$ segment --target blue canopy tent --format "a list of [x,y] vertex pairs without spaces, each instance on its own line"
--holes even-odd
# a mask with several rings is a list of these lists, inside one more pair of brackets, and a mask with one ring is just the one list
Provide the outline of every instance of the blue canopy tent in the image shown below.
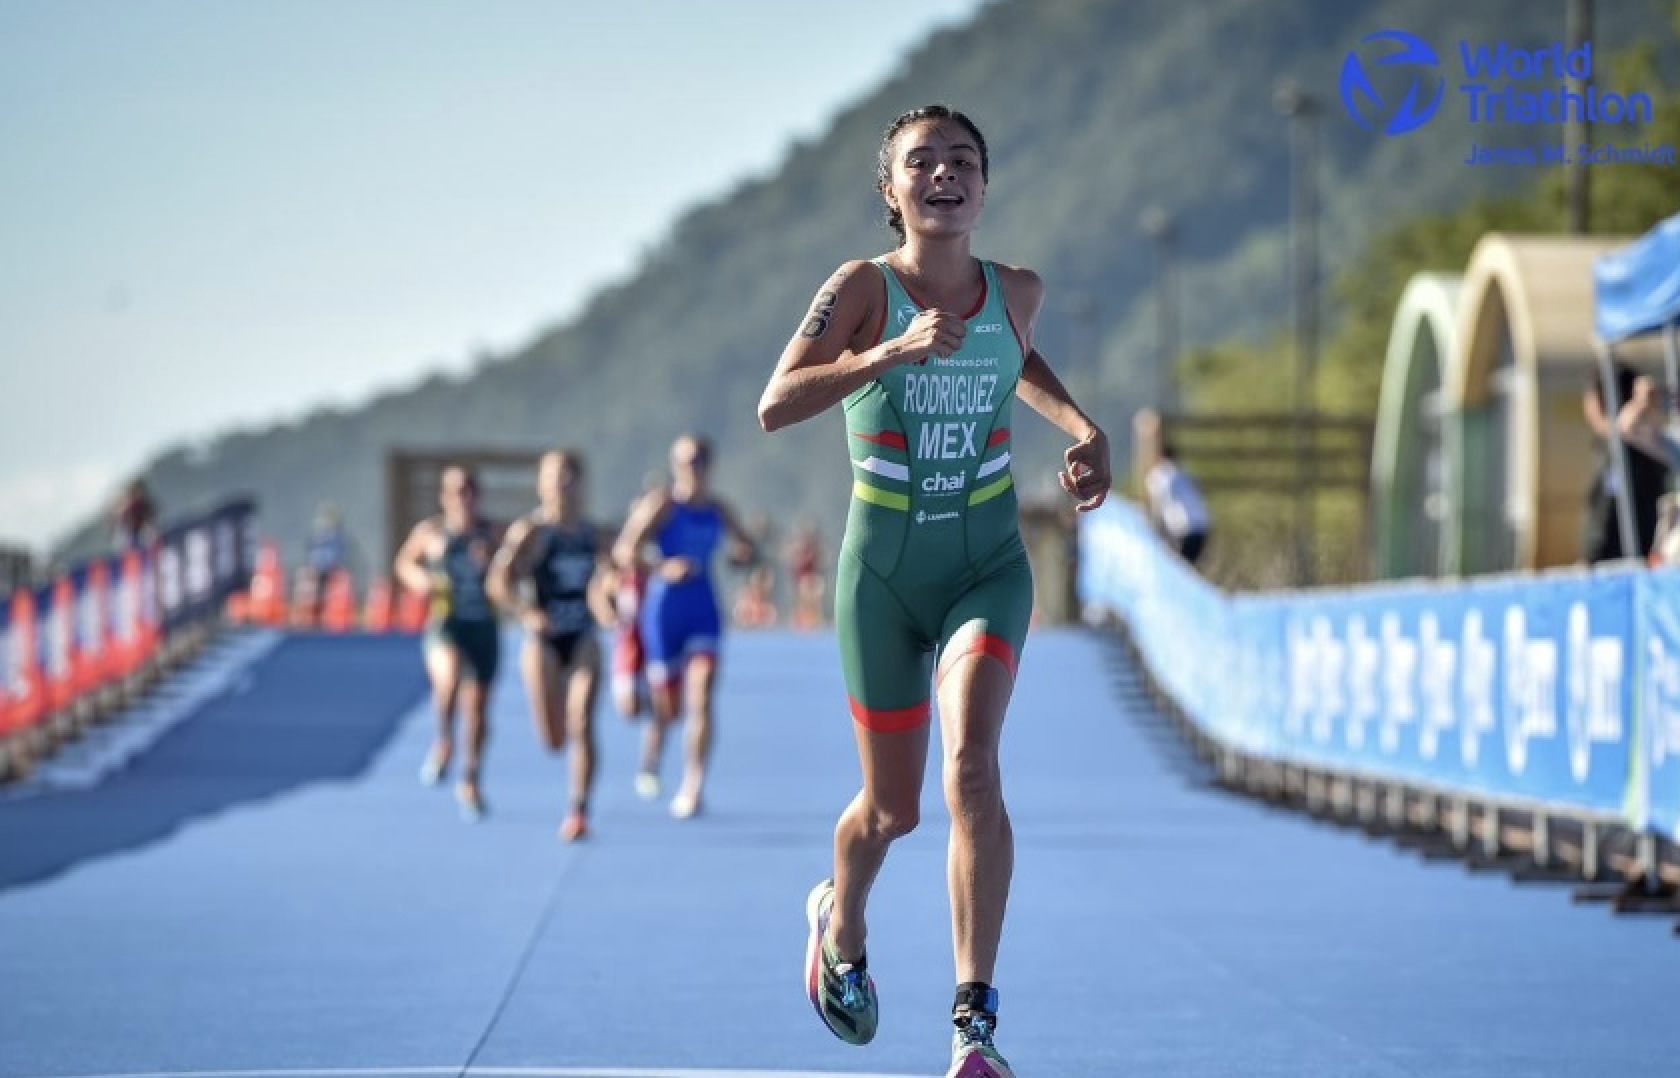
[[[1663,334],[1667,389],[1672,393],[1680,388],[1680,214],[1667,219],[1631,245],[1599,259],[1594,268],[1595,300],[1595,350],[1598,356],[1614,463],[1618,475],[1627,476],[1625,449],[1615,419],[1621,408],[1614,372],[1613,348],[1619,343],[1654,334]],[[1635,525],[1626,481],[1617,484],[1618,525],[1623,553],[1636,550]]]
[[1594,269],[1596,299],[1595,328],[1600,339],[1612,343],[1667,330],[1671,339],[1680,320],[1680,214],[1666,220],[1631,245],[1599,259]]

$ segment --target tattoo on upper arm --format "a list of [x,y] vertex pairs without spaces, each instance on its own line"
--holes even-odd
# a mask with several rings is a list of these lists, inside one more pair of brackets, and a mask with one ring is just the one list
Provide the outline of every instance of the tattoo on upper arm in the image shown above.
[[810,314],[801,331],[802,336],[809,339],[818,339],[828,330],[832,317],[834,307],[838,300],[837,281],[836,288],[826,289],[817,296]]

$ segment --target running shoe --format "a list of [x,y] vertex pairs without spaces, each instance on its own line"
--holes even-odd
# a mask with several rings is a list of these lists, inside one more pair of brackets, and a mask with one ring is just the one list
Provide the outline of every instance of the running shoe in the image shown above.
[[701,812],[701,800],[698,795],[682,791],[677,794],[670,803],[669,810],[672,817],[681,820],[685,820],[693,818]]
[[573,811],[562,824],[559,831],[560,837],[564,842],[571,843],[576,842],[588,837],[589,832],[587,818],[582,811]]
[[635,781],[635,788],[638,796],[644,800],[656,800],[660,796],[662,787],[660,779],[656,773],[643,771],[637,774]]
[[958,1023],[952,1042],[952,1062],[946,1078],[1014,1078],[1014,1072],[992,1043],[996,1022],[995,1015],[975,1013]]
[[427,786],[438,786],[447,774],[450,761],[450,753],[435,744],[429,751],[419,772],[420,781]]
[[810,893],[805,907],[810,928],[805,968],[808,998],[827,1028],[842,1041],[859,1046],[867,1044],[874,1038],[878,1025],[878,997],[864,957],[854,963],[840,962],[827,941],[828,927],[835,899],[833,880],[823,880]]
[[487,809],[477,784],[463,782],[456,787],[456,798],[463,821],[477,823],[487,815]]

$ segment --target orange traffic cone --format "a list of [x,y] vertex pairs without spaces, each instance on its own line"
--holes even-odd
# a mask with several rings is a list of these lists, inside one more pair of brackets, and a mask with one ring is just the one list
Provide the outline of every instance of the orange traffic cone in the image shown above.
[[294,575],[293,589],[290,607],[289,624],[295,629],[310,629],[316,626],[318,600],[319,598],[316,573],[300,568]]
[[348,571],[340,569],[332,572],[328,578],[321,608],[321,627],[331,632],[342,633],[356,629],[356,603],[352,579]]
[[397,625],[399,630],[405,632],[419,632],[424,629],[428,612],[428,599],[424,594],[404,588],[397,606]]
[[276,627],[284,625],[286,609],[283,566],[278,545],[268,540],[259,547],[244,613],[250,624]]
[[385,633],[391,631],[395,610],[395,601],[390,580],[385,577],[377,577],[370,584],[364,614],[363,625],[366,631],[376,633]]

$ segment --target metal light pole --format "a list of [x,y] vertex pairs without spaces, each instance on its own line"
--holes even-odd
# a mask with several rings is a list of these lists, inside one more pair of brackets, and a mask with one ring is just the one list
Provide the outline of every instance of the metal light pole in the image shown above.
[[1091,362],[1092,391],[1091,414],[1098,426],[1108,429],[1105,417],[1105,380],[1094,344],[1093,325],[1096,307],[1093,299],[1088,293],[1082,291],[1071,294],[1063,307],[1070,320],[1070,359],[1076,367],[1084,366],[1088,358]]
[[1289,120],[1290,133],[1292,302],[1294,315],[1296,359],[1295,409],[1303,463],[1301,482],[1297,497],[1297,581],[1303,586],[1314,582],[1314,433],[1309,424],[1316,411],[1314,396],[1318,343],[1317,157],[1318,153],[1317,122],[1322,112],[1322,102],[1290,79],[1280,83],[1273,98],[1275,109]]
[[1179,405],[1178,382],[1174,365],[1178,351],[1176,302],[1173,273],[1178,235],[1178,224],[1169,212],[1157,206],[1151,206],[1140,215],[1139,226],[1142,233],[1153,241],[1156,255],[1157,375],[1156,395],[1158,408],[1165,413],[1175,411]]

